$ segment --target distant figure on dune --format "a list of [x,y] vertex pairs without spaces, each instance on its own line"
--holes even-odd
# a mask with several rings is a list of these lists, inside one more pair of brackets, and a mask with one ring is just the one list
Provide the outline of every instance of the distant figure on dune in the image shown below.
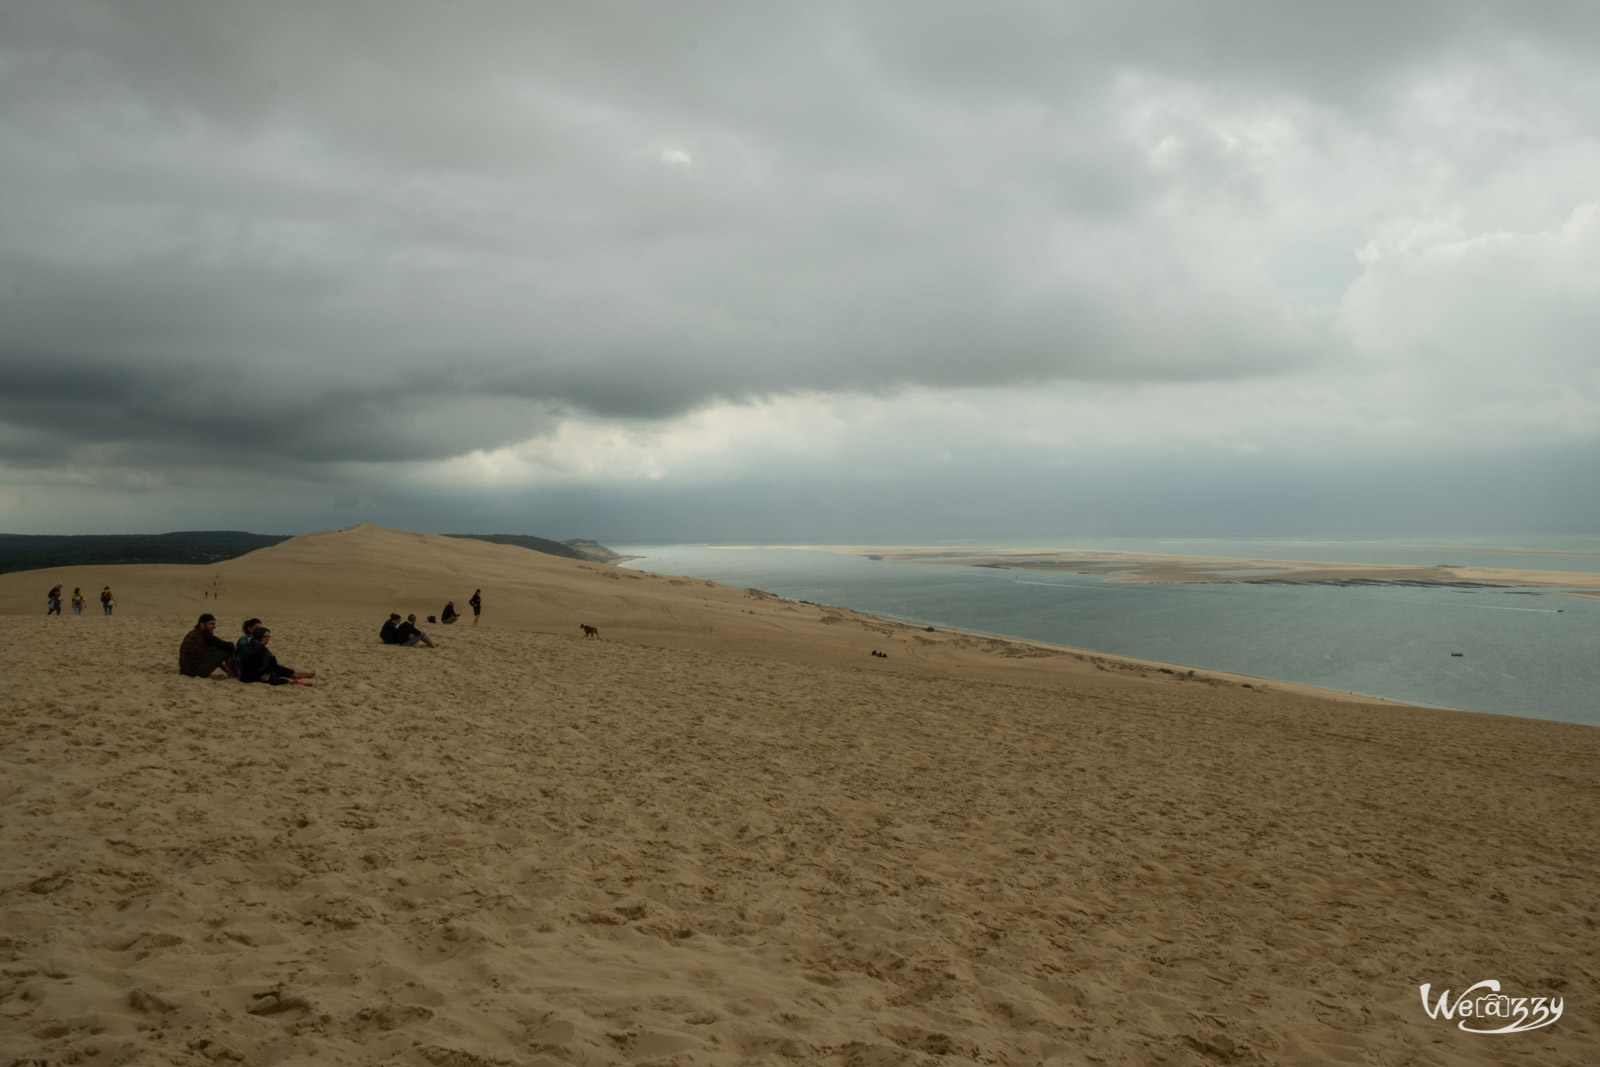
[[473,610],[474,616],[473,626],[478,626],[482,604],[481,597],[481,589],[477,589],[469,601],[469,603]]
[[451,625],[460,617],[460,613],[455,609],[453,600],[449,600],[440,614],[440,622],[445,625]]
[[61,615],[62,599],[62,586],[58,584],[52,588],[47,595],[47,616],[54,614],[58,616]]
[[416,615],[410,614],[405,622],[400,622],[400,616],[396,613],[391,613],[389,619],[380,630],[380,638],[384,643],[412,647],[420,643],[430,647],[436,647],[423,631],[415,627]]
[[214,615],[206,613],[199,616],[196,626],[183,637],[178,654],[178,669],[180,674],[188,677],[207,678],[219,667],[223,668],[229,677],[237,677],[239,673],[235,656],[235,646],[224,640],[215,636],[216,620]]
[[81,587],[75,587],[74,592],[71,599],[73,611],[75,616],[81,616],[85,605],[85,598],[82,593]]
[[113,614],[115,603],[114,597],[109,586],[105,586],[100,595],[104,615],[109,616]]
[[252,631],[238,664],[240,680],[244,682],[262,682],[273,685],[291,684],[312,685],[311,679],[315,677],[315,671],[300,672],[280,664],[268,648],[272,632],[264,626],[257,626]]

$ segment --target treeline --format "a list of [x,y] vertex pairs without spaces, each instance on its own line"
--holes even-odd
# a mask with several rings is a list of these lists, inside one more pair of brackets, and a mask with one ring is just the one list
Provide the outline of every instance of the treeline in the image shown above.
[[[109,566],[129,564],[209,564],[231,559],[287,540],[290,535],[267,535],[238,531],[193,531],[158,534],[98,535],[30,535],[0,534],[0,573],[70,566]],[[532,536],[501,534],[450,534],[449,536],[517,546],[564,558],[613,563],[626,558],[590,540],[555,541]]]
[[0,534],[0,573],[67,566],[107,566],[131,564],[207,564],[235,558],[255,550],[277,544],[287,539],[289,535],[267,535],[236,531],[190,531],[159,534],[99,535],[28,535]]

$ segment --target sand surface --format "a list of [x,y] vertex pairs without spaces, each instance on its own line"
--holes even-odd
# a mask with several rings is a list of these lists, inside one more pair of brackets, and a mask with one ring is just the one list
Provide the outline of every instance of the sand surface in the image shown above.
[[[972,635],[935,632],[735,589],[541,556],[521,549],[361,527],[296,539],[218,566],[78,569],[0,576],[0,916],[0,1064],[1592,1064],[1600,1053],[1600,916],[1592,874],[1600,862],[1600,729],[1347,700]],[[179,678],[175,646],[200,609],[234,626],[244,612],[267,618],[283,662],[320,671],[315,689]],[[1418,985],[1459,990],[1489,977],[1516,995],[1563,997],[1564,1016],[1550,1028],[1496,1037],[1466,1033],[1423,1012]],[[394,649],[375,640],[387,610],[432,612],[484,588],[483,626],[433,627],[440,649]],[[56,582],[118,592],[118,615],[44,618],[42,596]]]

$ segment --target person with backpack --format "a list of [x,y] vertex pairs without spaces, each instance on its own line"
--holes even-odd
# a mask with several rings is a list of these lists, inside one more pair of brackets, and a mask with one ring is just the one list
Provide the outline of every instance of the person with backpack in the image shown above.
[[62,607],[62,586],[58,584],[51,589],[47,595],[47,616],[52,615],[60,616]]
[[104,615],[109,616],[113,614],[115,603],[114,597],[109,586],[105,586],[100,595]]

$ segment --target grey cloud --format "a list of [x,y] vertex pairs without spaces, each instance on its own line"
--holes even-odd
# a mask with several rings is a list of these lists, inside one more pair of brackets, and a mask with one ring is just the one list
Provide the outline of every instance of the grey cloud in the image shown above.
[[[0,411],[12,441],[47,432],[64,408],[80,418],[75,440],[166,458],[246,435],[299,462],[433,459],[528,438],[569,410],[625,419],[663,419],[713,402],[805,390],[871,390],[1063,380],[1227,380],[1286,372],[1337,355],[1338,341],[1280,305],[1270,285],[1189,241],[1171,207],[1176,183],[1252,192],[1234,160],[1195,140],[1176,174],[1156,170],[1110,107],[1119,76],[1147,72],[1248,93],[1284,93],[1359,111],[1409,71],[1492,44],[1502,27],[1496,9],[1433,4],[1363,6],[1006,4],[975,8],[906,5],[144,4],[61,2],[10,6],[0,18],[0,161],[8,176],[0,220],[10,237],[0,252],[0,358],[8,377]],[[1545,5],[1518,17],[1517,32],[1541,44],[1595,34],[1584,5]]]

